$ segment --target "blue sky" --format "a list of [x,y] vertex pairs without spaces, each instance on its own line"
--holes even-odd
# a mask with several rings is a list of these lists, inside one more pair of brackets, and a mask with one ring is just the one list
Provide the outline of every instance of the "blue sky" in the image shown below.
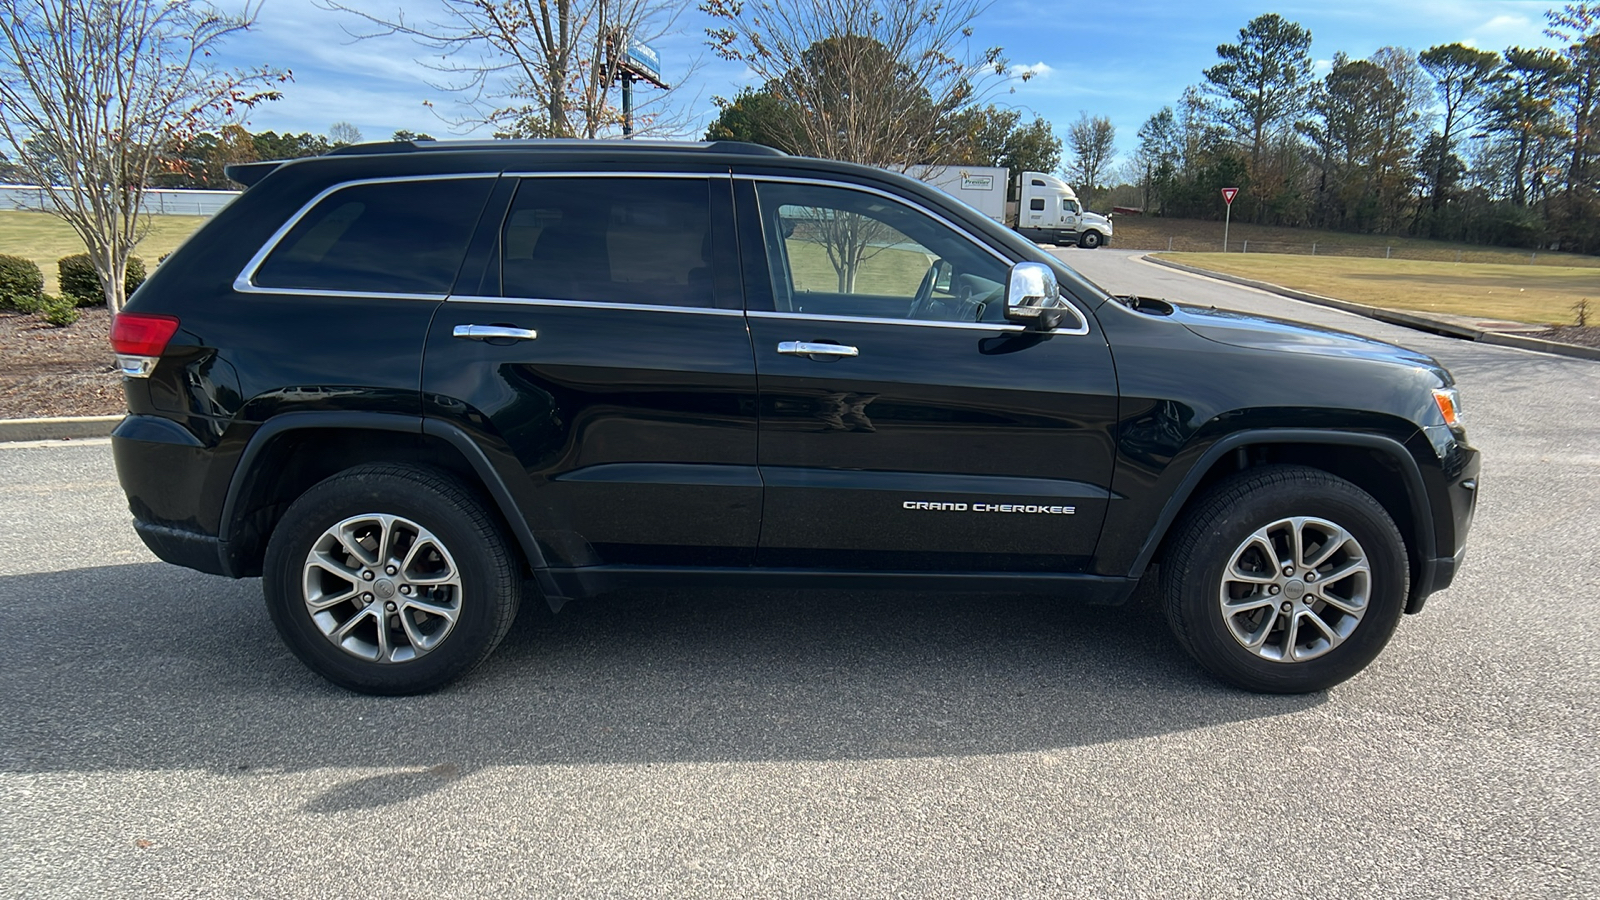
[[[1109,116],[1117,127],[1119,153],[1131,153],[1139,124],[1163,105],[1174,103],[1186,85],[1200,82],[1202,69],[1216,62],[1216,44],[1235,41],[1239,28],[1256,15],[1274,11],[1312,30],[1314,56],[1323,70],[1338,50],[1359,58],[1391,43],[1416,50],[1456,40],[1485,49],[1551,44],[1542,34],[1547,0],[1415,0],[1257,3],[1124,0],[1102,4],[999,0],[975,22],[975,45],[1000,45],[1015,65],[1034,68],[1035,77],[995,96],[996,102],[1047,118],[1061,137],[1080,111]],[[221,58],[239,65],[269,64],[294,70],[282,100],[259,107],[248,118],[251,129],[325,132],[336,120],[353,122],[368,140],[385,138],[397,128],[431,133],[440,138],[460,136],[423,104],[426,99],[448,116],[453,99],[428,84],[438,77],[415,62],[429,53],[403,37],[352,41],[342,27],[358,25],[347,16],[319,9],[309,0],[265,0],[255,28],[232,39]],[[676,33],[656,42],[668,80],[683,83],[683,96],[700,129],[715,115],[712,96],[733,94],[745,81],[744,67],[714,58],[704,47],[705,16],[692,9],[681,16]],[[356,0],[376,14],[403,7],[409,16],[426,16],[439,0]]]

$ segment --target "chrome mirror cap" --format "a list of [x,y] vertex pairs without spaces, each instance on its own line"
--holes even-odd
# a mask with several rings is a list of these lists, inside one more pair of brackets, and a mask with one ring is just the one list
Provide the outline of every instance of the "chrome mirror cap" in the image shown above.
[[1020,262],[1010,268],[1005,301],[1005,317],[1009,320],[1024,323],[1039,330],[1051,331],[1061,323],[1064,311],[1058,283],[1052,269],[1045,264],[1034,262]]

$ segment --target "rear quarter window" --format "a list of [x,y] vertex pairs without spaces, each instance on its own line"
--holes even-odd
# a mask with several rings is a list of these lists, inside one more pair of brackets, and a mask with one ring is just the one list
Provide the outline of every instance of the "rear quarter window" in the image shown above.
[[450,290],[494,179],[477,177],[358,184],[339,189],[318,201],[278,242],[250,278],[258,288],[436,295],[446,295]]

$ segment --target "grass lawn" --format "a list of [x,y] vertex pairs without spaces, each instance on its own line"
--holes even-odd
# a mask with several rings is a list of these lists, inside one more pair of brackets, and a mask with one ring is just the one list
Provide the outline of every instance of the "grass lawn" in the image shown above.
[[[1229,230],[1229,252],[1240,252],[1249,240],[1248,253],[1299,254],[1319,256],[1349,256],[1382,259],[1389,253],[1393,258],[1468,263],[1500,263],[1510,265],[1600,267],[1600,257],[1575,254],[1462,244],[1393,235],[1374,235],[1269,226],[1258,226],[1234,221]],[[1223,221],[1172,219],[1121,215],[1114,219],[1114,235],[1110,246],[1122,249],[1167,250],[1206,253],[1222,251]]]
[[[928,254],[911,250],[890,247],[869,249],[867,258],[862,261],[855,283],[855,293],[910,297],[914,295],[930,265]],[[821,243],[791,238],[786,243],[797,290],[833,293],[838,291],[838,272],[828,257],[826,248]]]
[[1600,316],[1600,268],[1517,265],[1275,255],[1200,253],[1162,253],[1161,257],[1210,270],[1242,276],[1335,298],[1389,308],[1501,319],[1539,324],[1574,324],[1574,305],[1581,300],[1590,300],[1590,322]]
[[[57,261],[64,256],[85,252],[85,247],[66,222],[44,213],[12,210],[0,210],[0,253],[32,259],[44,275],[46,292],[57,293]],[[135,250],[134,255],[145,261],[147,270],[152,268],[160,256],[174,249],[209,218],[196,216],[152,216],[151,231]]]

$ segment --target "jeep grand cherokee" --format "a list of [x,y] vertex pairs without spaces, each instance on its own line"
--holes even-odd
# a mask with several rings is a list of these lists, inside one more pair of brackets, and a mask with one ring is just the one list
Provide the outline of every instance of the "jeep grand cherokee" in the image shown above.
[[434,689],[479,663],[504,636],[526,591],[552,606],[620,587],[698,584],[1046,592],[1068,602],[1121,603],[1156,562],[1165,614],[1179,642],[1214,675],[1252,691],[1316,691],[1353,676],[1378,654],[1403,616],[1453,579],[1474,508],[1479,454],[1467,445],[1451,376],[1430,357],[1349,334],[1145,298],[1111,297],[1051,256],[940,191],[877,169],[785,155],[750,145],[543,141],[367,144],[296,162],[247,164],[229,170],[250,187],[159,267],[116,319],[113,332],[130,410],[112,441],[138,534],[162,560],[234,578],[261,576],[269,614],[289,648],[318,673],[353,690],[396,694]]

